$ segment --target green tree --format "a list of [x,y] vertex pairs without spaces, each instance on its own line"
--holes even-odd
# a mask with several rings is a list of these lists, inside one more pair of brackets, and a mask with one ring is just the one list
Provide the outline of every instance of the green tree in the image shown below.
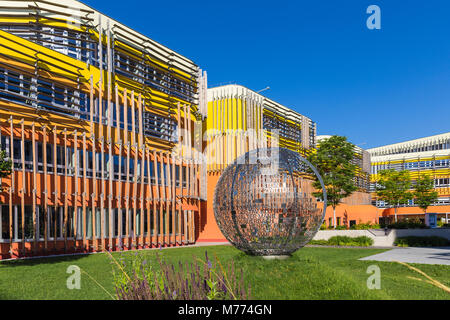
[[[357,167],[352,161],[354,157],[354,145],[347,141],[347,137],[337,136],[334,136],[320,141],[316,151],[309,156],[308,160],[315,166],[322,177],[325,187],[327,195],[327,201],[333,208],[333,223],[335,229],[336,227],[336,208],[341,202],[345,198],[351,195],[357,188],[354,183]],[[319,180],[315,179],[313,186],[318,191],[312,194],[317,197],[323,200],[323,191]]]
[[431,177],[427,175],[422,175],[424,176],[419,176],[413,192],[415,204],[416,204],[423,210],[425,214],[429,206],[435,202],[438,198],[438,193],[434,189],[434,181]]
[[[11,159],[8,159],[7,155],[5,150],[0,150],[0,179],[3,178],[7,177],[11,174],[12,170],[12,163]],[[3,191],[3,187],[1,185],[1,179],[0,181],[0,191]]]
[[397,222],[397,210],[399,206],[405,204],[414,197],[410,191],[411,181],[409,171],[397,171],[393,169],[388,170],[383,170],[378,173],[379,177],[377,184],[377,195],[380,200],[387,202],[390,206],[394,208],[395,216],[395,222]]

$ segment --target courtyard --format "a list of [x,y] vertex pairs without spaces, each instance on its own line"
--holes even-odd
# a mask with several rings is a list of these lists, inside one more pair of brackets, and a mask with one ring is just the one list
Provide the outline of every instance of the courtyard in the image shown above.
[[[237,269],[243,269],[245,282],[251,286],[251,295],[253,299],[298,300],[314,299],[321,300],[354,299],[359,300],[450,299],[450,294],[425,282],[412,279],[422,276],[404,266],[392,261],[367,261],[375,256],[386,254],[390,250],[367,248],[328,248],[306,247],[295,253],[290,259],[283,261],[267,261],[261,258],[248,256],[230,246],[210,246],[208,247],[191,247],[157,250],[139,251],[148,260],[155,260],[158,253],[165,261],[178,263],[178,261],[192,261],[194,256],[204,260],[206,249],[210,258],[216,256],[224,266],[233,259]],[[115,296],[112,271],[113,267],[112,260],[106,253],[99,254],[0,262],[0,299],[7,300],[17,299],[46,300],[105,300]],[[446,286],[450,286],[450,265],[411,264]],[[80,290],[69,290],[66,285],[68,266],[76,265],[83,271]],[[371,290],[367,288],[368,268],[374,265],[379,266],[381,274],[381,290]],[[116,259],[129,255],[135,255],[135,252],[113,253]],[[409,249],[394,249],[404,252]]]

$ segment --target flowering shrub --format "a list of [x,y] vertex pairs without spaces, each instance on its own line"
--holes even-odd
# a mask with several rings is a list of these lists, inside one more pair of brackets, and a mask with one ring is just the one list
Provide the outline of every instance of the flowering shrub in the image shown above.
[[137,253],[129,259],[121,258],[116,261],[113,257],[115,287],[117,298],[121,300],[233,300],[243,300],[250,299],[250,287],[245,288],[243,272],[237,273],[233,261],[225,269],[216,257],[213,263],[205,252],[206,260],[196,259],[195,255],[192,263],[183,263],[179,262],[177,266],[163,260],[159,253],[156,254],[156,265],[152,265],[141,255]]

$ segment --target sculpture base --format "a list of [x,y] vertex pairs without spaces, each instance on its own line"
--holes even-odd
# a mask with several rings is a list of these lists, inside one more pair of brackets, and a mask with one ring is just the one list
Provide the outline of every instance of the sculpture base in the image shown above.
[[276,255],[271,256],[264,256],[262,257],[266,260],[286,260],[290,258],[292,256],[288,255]]

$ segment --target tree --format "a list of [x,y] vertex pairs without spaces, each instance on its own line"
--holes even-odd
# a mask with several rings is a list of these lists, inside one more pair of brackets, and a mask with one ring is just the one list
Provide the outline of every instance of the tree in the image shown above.
[[[354,180],[356,174],[357,166],[352,161],[354,157],[354,145],[347,141],[347,137],[337,136],[334,136],[320,141],[316,151],[309,156],[308,160],[316,167],[322,178],[324,183],[327,195],[327,201],[333,208],[333,224],[336,229],[336,207],[340,204],[341,200],[350,196],[353,192],[357,190]],[[319,180],[316,178],[313,185],[317,192],[314,192],[313,195],[323,200],[323,191]]]
[[7,155],[5,150],[0,150],[0,191],[3,191],[3,187],[1,185],[1,179],[9,176],[12,172],[12,163],[11,159],[8,159]]
[[427,175],[422,175],[424,176],[419,176],[413,192],[415,204],[416,204],[423,210],[425,214],[429,206],[435,202],[438,198],[438,193],[434,189],[434,181],[431,177]]
[[379,172],[379,178],[377,182],[377,195],[380,200],[387,202],[390,206],[394,207],[395,215],[395,222],[397,222],[397,209],[400,205],[405,204],[414,197],[410,191],[411,181],[409,171],[397,171],[393,169],[388,170],[383,170]]

